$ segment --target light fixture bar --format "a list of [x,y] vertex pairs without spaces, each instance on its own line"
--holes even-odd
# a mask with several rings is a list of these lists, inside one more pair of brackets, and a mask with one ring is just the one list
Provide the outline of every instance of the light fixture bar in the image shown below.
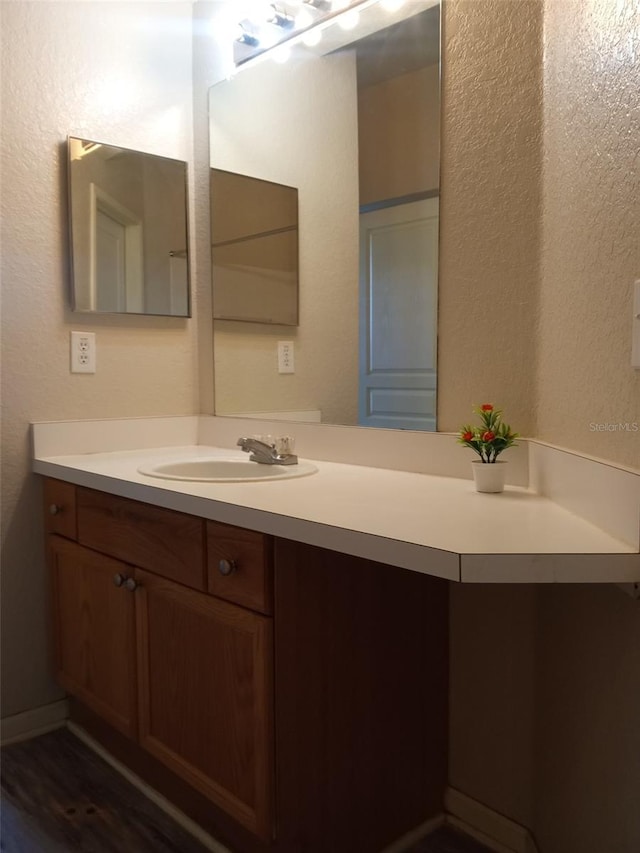
[[[352,2],[337,9],[325,12],[312,24],[303,29],[295,30],[294,25],[294,18],[278,10],[276,4],[273,4],[275,16],[278,20],[271,19],[271,23],[281,27],[283,36],[275,42],[261,49],[259,45],[252,45],[244,36],[236,41],[255,48],[249,55],[235,62],[236,68],[238,70],[250,63],[252,64],[270,54],[271,51],[284,46],[290,48],[303,42],[310,33],[320,33],[325,29],[337,23],[347,15],[353,15],[381,2],[381,0],[359,0],[359,2]],[[304,0],[303,6],[310,7],[321,12],[325,8],[331,8],[331,4],[325,0]],[[285,28],[278,18],[290,20],[292,23]],[[259,41],[259,37],[250,32],[253,39]],[[242,30],[247,31],[242,21]]]

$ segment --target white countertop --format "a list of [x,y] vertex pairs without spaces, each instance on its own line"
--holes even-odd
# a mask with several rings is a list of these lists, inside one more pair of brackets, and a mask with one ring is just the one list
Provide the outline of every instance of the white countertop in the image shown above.
[[290,480],[243,483],[203,483],[162,480],[139,474],[138,466],[205,456],[240,458],[237,451],[198,445],[141,450],[40,457],[34,459],[35,472],[73,483],[208,518],[462,582],[640,582],[640,556],[633,546],[607,533],[545,497],[521,487],[507,486],[503,494],[478,494],[469,480],[314,460],[318,473]]

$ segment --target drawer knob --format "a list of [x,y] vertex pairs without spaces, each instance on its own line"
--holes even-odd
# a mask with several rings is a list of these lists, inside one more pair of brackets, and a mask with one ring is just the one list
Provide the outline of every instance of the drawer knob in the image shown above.
[[125,576],[120,573],[116,573],[113,577],[113,582],[116,587],[120,587],[124,584],[126,579]]
[[234,560],[223,559],[219,561],[218,567],[220,574],[224,576],[228,576],[235,572],[237,566]]
[[125,589],[131,592],[135,591],[139,585],[137,581],[134,578],[130,577],[125,580],[124,585]]
[[49,506],[49,512],[52,516],[55,515],[62,513],[63,509],[62,507],[54,503]]

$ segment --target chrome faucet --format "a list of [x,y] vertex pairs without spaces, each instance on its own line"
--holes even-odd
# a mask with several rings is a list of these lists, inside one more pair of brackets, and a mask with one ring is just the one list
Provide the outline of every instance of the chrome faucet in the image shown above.
[[240,437],[237,442],[237,446],[241,447],[244,452],[252,453],[249,460],[263,464],[278,465],[291,465],[299,463],[296,455],[289,453],[279,453],[274,444],[268,444],[258,439],[247,437]]

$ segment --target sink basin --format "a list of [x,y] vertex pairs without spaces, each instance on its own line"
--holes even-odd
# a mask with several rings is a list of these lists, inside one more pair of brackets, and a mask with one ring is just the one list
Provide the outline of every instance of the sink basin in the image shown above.
[[317,467],[309,462],[301,461],[294,465],[287,466],[262,464],[243,459],[197,458],[198,459],[181,460],[139,467],[138,472],[148,476],[171,480],[205,482],[252,482],[288,479],[307,476],[318,471]]

